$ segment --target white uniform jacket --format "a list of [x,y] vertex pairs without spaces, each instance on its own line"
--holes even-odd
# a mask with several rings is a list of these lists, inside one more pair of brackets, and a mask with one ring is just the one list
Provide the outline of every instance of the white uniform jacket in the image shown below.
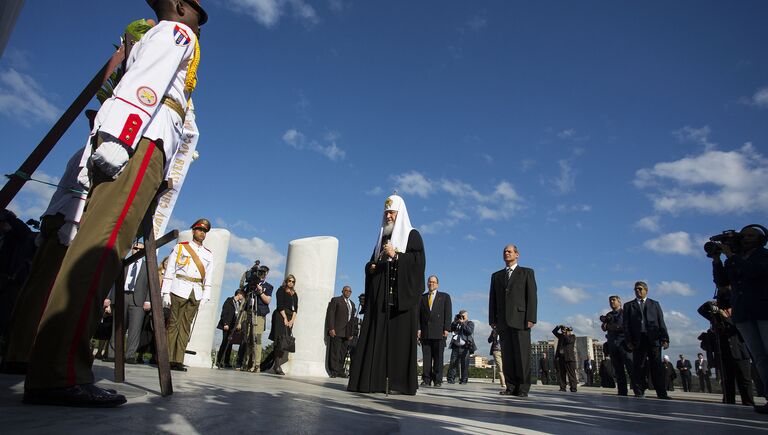
[[[170,255],[167,268],[164,274],[161,293],[165,294],[172,293],[187,300],[193,290],[197,301],[204,300],[209,301],[211,294],[211,281],[213,273],[213,253],[203,246],[187,242],[183,242],[176,245]],[[200,259],[205,269],[205,279],[200,283],[201,274],[186,248],[182,245],[190,246]]]
[[[190,95],[185,92],[185,83],[188,67],[194,53],[197,42],[196,36],[189,27],[179,22],[161,21],[141,38],[132,49],[127,60],[126,71],[110,98],[103,103],[96,117],[92,134],[105,133],[117,139],[127,148],[134,149],[142,136],[155,140],[162,139],[165,159],[166,174],[172,159],[180,143],[183,132],[183,121],[181,116],[161,101],[164,96],[168,96],[180,103],[185,113]],[[89,153],[85,153],[84,160],[88,157]]]

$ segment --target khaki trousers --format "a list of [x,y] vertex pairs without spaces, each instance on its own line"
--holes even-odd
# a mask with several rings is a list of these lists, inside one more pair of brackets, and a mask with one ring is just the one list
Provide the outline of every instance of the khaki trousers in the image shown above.
[[266,320],[264,316],[259,316],[254,314],[252,317],[252,321],[251,325],[245,325],[246,328],[250,327],[248,332],[245,337],[247,341],[247,348],[242,368],[252,368],[256,371],[260,371],[260,366],[262,359],[262,336],[265,329]]
[[93,383],[92,356],[89,344],[100,319],[103,301],[122,269],[122,260],[129,250],[145,214],[149,208],[163,179],[164,156],[162,151],[152,142],[143,137],[123,172],[115,179],[93,184],[79,232],[67,251],[49,297],[30,356],[26,385],[26,389],[43,389]]
[[41,221],[41,234],[43,242],[34,255],[29,276],[16,302],[11,318],[8,335],[9,341],[5,356],[4,362],[11,362],[26,363],[29,359],[29,355],[35,339],[39,324],[55,279],[68,248],[59,241],[58,232],[64,223],[64,217],[60,213],[52,216],[44,216]]
[[171,314],[168,329],[169,360],[173,363],[183,363],[186,348],[188,344],[191,334],[191,326],[198,309],[200,302],[195,299],[193,290],[187,300],[181,297],[171,293]]

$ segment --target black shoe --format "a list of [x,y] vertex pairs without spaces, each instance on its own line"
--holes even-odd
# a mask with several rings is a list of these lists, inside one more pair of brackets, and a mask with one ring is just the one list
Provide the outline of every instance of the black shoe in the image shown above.
[[175,371],[179,371],[186,372],[187,370],[187,368],[181,363],[172,362],[171,364],[170,362],[170,369]]
[[79,407],[102,408],[116,407],[123,404],[127,401],[124,395],[97,387],[92,384],[82,384],[64,388],[40,389],[33,389],[25,390],[23,398],[23,402],[27,404]]
[[499,392],[500,395],[512,396],[516,394],[513,393],[513,391],[507,389]]
[[422,381],[420,384],[421,387],[429,387],[430,385],[430,383],[426,381]]
[[460,386],[462,384],[466,384],[469,382],[467,381],[461,381],[459,382]]
[[0,373],[14,375],[26,375],[27,371],[28,363],[22,362],[4,361],[0,366]]
[[521,398],[526,398],[528,397],[528,393],[524,392],[517,392],[519,393],[514,395]]
[[672,400],[672,399],[669,395],[665,394],[663,395],[657,395],[658,400],[659,399],[666,400]]
[[455,384],[455,381],[449,380],[446,382],[449,384]]
[[564,388],[560,388],[559,391],[562,392],[566,392],[566,389]]
[[442,387],[442,382],[436,382],[434,385],[434,387],[438,388]]
[[136,358],[128,358],[126,359],[125,360],[125,364],[131,364],[133,365],[140,364]]
[[571,389],[570,391],[574,393],[577,392],[577,389]]

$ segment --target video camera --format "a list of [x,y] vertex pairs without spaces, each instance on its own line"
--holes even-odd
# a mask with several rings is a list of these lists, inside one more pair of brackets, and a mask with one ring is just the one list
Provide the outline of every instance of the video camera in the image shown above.
[[725,230],[720,234],[710,237],[708,241],[704,244],[703,248],[706,253],[707,257],[714,258],[718,257],[723,251],[723,245],[728,246],[733,253],[737,253],[741,251],[741,241],[743,236],[738,232],[734,230]]

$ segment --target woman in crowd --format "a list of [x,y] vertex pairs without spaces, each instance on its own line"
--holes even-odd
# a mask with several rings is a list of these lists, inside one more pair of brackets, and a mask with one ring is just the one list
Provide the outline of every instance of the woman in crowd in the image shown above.
[[292,335],[292,329],[296,319],[298,304],[298,298],[295,289],[295,277],[289,273],[277,291],[277,305],[272,317],[272,324],[269,339],[273,341],[274,363],[271,373],[281,375],[285,375],[281,367],[288,359],[288,353],[296,351]]

